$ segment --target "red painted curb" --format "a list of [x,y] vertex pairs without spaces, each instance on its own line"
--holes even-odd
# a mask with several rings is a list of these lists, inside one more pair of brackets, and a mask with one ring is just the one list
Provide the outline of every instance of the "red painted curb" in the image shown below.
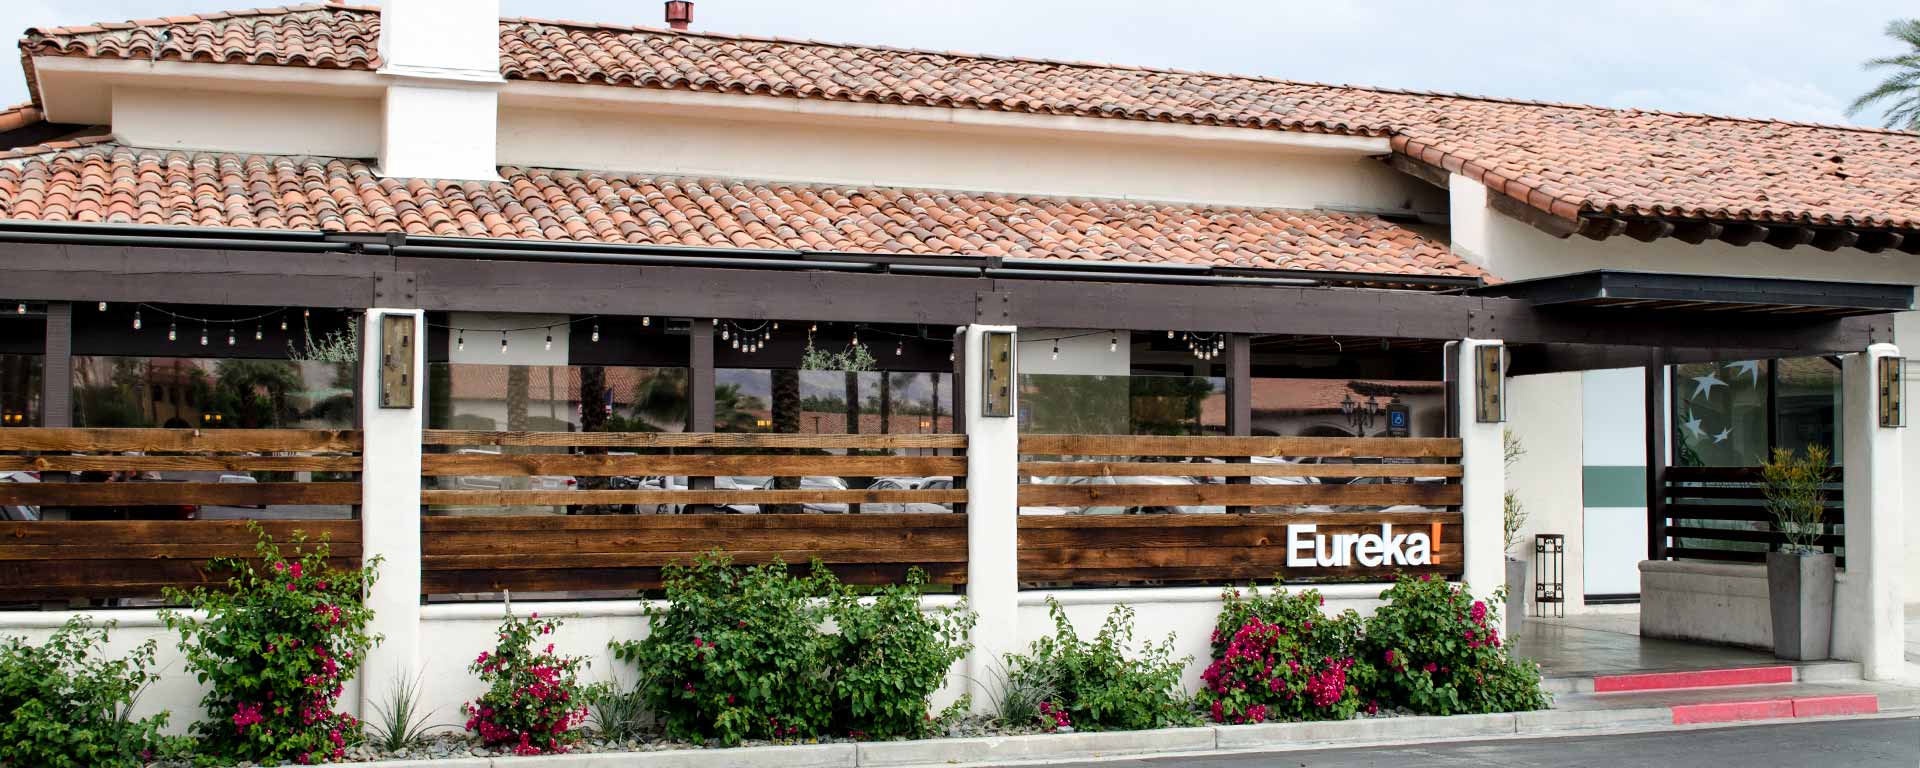
[[1747,685],[1793,683],[1795,670],[1789,666],[1765,667],[1601,676],[1594,677],[1594,691],[1598,693],[1716,687]]
[[1680,725],[1729,722],[1747,720],[1793,718],[1794,704],[1790,699],[1784,699],[1681,705],[1671,707],[1673,725]]
[[1878,712],[1877,694],[1855,694],[1795,698],[1792,701],[1794,717],[1808,717],[1861,714],[1874,714]]

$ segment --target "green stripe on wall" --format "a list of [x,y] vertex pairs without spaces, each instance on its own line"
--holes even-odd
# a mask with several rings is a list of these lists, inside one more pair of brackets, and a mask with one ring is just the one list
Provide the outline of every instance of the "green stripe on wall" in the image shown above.
[[1642,466],[1584,466],[1583,471],[1583,506],[1589,508],[1646,507],[1646,468]]

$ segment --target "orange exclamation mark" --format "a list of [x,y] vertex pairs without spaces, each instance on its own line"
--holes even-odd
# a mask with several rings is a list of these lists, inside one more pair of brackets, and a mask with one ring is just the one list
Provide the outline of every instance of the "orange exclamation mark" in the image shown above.
[[1431,524],[1431,536],[1432,554],[1430,559],[1432,563],[1437,564],[1441,561],[1439,553],[1439,547],[1441,540],[1441,535],[1442,523],[1436,521]]

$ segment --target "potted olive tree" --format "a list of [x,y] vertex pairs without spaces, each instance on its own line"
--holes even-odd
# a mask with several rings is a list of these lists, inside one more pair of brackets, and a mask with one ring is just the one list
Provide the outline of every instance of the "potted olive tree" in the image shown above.
[[1835,585],[1835,554],[1817,551],[1818,541],[1823,531],[1826,487],[1833,475],[1828,448],[1810,444],[1802,455],[1777,447],[1762,469],[1766,507],[1773,519],[1774,530],[1785,540],[1780,548],[1767,554],[1768,585],[1775,652],[1778,658],[1801,660],[1825,659],[1829,657]]

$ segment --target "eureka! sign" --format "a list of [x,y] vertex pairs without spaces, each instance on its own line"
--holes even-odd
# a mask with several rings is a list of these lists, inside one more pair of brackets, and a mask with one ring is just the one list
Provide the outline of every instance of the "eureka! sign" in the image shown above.
[[1351,533],[1320,533],[1317,524],[1290,524],[1286,526],[1286,563],[1288,568],[1330,568],[1358,566],[1369,568],[1400,566],[1428,566],[1434,563],[1433,552],[1440,526],[1432,525],[1431,532],[1416,530],[1396,532],[1392,523],[1380,523],[1379,532]]

